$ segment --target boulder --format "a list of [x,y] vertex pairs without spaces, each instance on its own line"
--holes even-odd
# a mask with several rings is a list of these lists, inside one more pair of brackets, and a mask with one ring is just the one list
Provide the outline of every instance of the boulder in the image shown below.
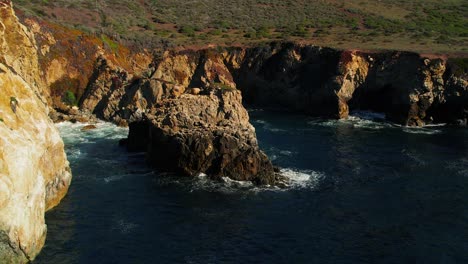
[[81,131],[87,131],[92,130],[98,128],[94,125],[88,125],[84,126],[82,129],[81,127]]

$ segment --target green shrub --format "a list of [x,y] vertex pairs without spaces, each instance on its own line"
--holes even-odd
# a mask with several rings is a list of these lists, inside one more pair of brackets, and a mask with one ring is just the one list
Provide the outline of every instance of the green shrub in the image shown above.
[[67,90],[64,95],[63,100],[64,103],[71,106],[76,106],[78,103],[77,99],[75,95],[72,91],[68,90]]
[[270,33],[268,28],[264,26],[260,27],[256,30],[256,35],[261,38],[268,38],[270,37]]
[[119,46],[120,45],[116,42],[112,40],[107,36],[103,34],[101,36],[101,40],[103,41],[104,45],[110,49],[115,52],[118,50]]
[[212,82],[212,86],[219,89],[224,92],[225,91],[232,91],[236,90],[236,89],[230,86],[223,83],[218,82],[214,82],[213,84]]
[[181,33],[190,37],[194,37],[195,35],[195,27],[186,25],[182,26],[179,30],[179,33]]
[[218,29],[215,29],[211,31],[210,34],[219,36],[220,35],[222,34],[222,30]]

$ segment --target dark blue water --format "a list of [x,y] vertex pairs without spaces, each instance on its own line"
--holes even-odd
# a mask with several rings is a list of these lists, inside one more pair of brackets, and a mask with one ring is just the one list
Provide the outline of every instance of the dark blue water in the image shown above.
[[118,138],[125,137],[127,130],[101,123],[96,131],[80,132],[81,125],[63,124],[59,127],[64,138],[74,176],[73,182],[68,195],[58,207],[47,214],[48,234],[45,248],[34,263],[319,263],[468,263],[468,130],[434,127],[417,129],[403,128],[384,123],[366,120],[377,116],[354,117],[347,121],[323,121],[297,116],[257,110],[250,112],[262,148],[292,181],[292,187],[286,190],[270,188],[261,189],[235,182],[213,183],[202,177],[194,180],[153,173],[144,166],[142,155],[130,155],[117,146]]

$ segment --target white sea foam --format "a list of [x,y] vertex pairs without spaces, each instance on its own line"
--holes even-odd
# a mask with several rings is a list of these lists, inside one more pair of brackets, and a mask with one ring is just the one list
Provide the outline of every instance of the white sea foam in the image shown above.
[[265,125],[266,124],[268,124],[267,121],[259,119],[255,120],[254,122]]
[[377,121],[378,120],[383,121],[387,118],[386,117],[385,113],[374,112],[368,111],[355,111],[351,112],[350,116],[356,117],[365,120],[373,120]]
[[324,175],[325,174],[309,170],[300,170],[288,168],[280,169],[280,174],[287,179],[284,186],[280,187],[276,186],[257,186],[249,181],[238,181],[223,176],[222,181],[211,180],[206,174],[200,173],[192,182],[181,181],[177,178],[172,178],[170,179],[173,184],[182,184],[180,185],[190,184],[190,191],[192,192],[201,190],[205,191],[225,193],[236,193],[240,191],[247,192],[254,192],[254,193],[266,191],[286,191],[294,189],[313,189],[317,187]]
[[249,183],[243,184],[237,184],[237,181],[231,180],[228,178],[223,178],[221,182],[213,180],[208,177],[204,174],[200,173],[194,180],[190,182],[185,181],[180,178],[176,178],[177,176],[170,178],[170,183],[174,184],[183,185],[189,184],[190,190],[188,191],[192,192],[201,190],[206,191],[212,192],[229,193],[234,193],[239,191],[243,189],[249,189]]
[[424,127],[428,128],[433,127],[444,127],[448,125],[445,123],[440,123],[438,124],[426,124]]
[[82,154],[81,150],[77,148],[73,149],[67,149],[66,152],[68,157],[74,159],[79,158]]
[[314,171],[308,170],[302,170],[304,171],[289,168],[285,168],[280,170],[280,174],[285,177],[289,180],[288,188],[299,189],[306,189],[304,188],[311,189],[316,188],[325,174]]
[[268,122],[264,120],[258,119],[259,120],[255,120],[254,122],[262,125],[263,129],[273,132],[279,133],[284,132],[288,131],[287,130],[275,127],[271,124]]
[[65,143],[72,144],[89,143],[93,143],[96,138],[118,139],[126,137],[128,133],[128,128],[119,127],[113,124],[108,122],[103,122],[101,121],[93,124],[97,128],[90,130],[86,131],[82,131],[82,128],[91,124],[87,123],[77,123],[65,122],[57,123],[56,125]]
[[296,153],[291,151],[285,150],[280,150],[279,154],[280,153],[282,155],[287,156],[291,156],[295,154]]
[[311,125],[317,125],[330,127],[343,126],[343,125],[348,126],[359,128],[372,129],[380,129],[392,127],[392,124],[385,121],[385,114],[381,113],[370,112],[364,111],[357,111],[350,114],[347,119],[333,120],[313,120],[307,123]]
[[204,173],[200,172],[197,176],[199,179],[204,179],[208,176]]
[[272,156],[276,156],[278,159],[278,156],[287,156],[289,157],[294,155],[298,153],[297,152],[292,150],[284,149],[280,149],[276,147],[272,146],[269,146],[267,150],[268,153],[272,153]]
[[122,179],[126,176],[129,176],[127,175],[114,175],[112,176],[111,176],[103,178],[104,182],[107,183],[108,183],[121,180]]
[[253,112],[264,112],[265,110],[261,108],[250,108],[246,110],[250,113]]
[[223,177],[222,179],[225,184],[230,187],[248,188],[253,186],[253,183],[249,181],[239,181],[231,179],[227,177]]
[[358,111],[350,113],[347,119],[335,120],[313,120],[307,123],[311,125],[317,125],[330,127],[343,126],[343,125],[352,127],[357,128],[376,130],[388,128],[400,128],[404,132],[414,134],[422,134],[431,135],[438,134],[442,132],[442,130],[434,128],[439,128],[444,126],[447,124],[429,124],[422,127],[414,127],[404,126],[393,123],[386,121],[386,117],[384,113],[380,113],[365,111]]
[[419,134],[432,135],[442,133],[442,130],[432,128],[427,126],[421,127],[411,127],[403,126],[402,129],[404,132],[412,134]]

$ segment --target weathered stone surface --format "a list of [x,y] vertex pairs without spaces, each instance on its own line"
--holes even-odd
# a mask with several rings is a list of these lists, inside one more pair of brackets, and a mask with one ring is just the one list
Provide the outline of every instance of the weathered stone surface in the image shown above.
[[64,152],[64,146],[57,130],[47,115],[48,111],[45,96],[47,92],[45,86],[40,77],[34,38],[30,32],[18,22],[9,1],[1,1],[0,6],[0,86],[2,90],[0,94],[0,263],[24,263],[33,259],[38,254],[44,243],[46,235],[46,228],[44,216],[45,211],[57,205],[67,191],[71,178],[70,168]]
[[351,110],[371,110],[385,113],[389,120],[403,125],[420,126],[430,122],[459,123],[466,118],[464,112],[468,104],[464,97],[468,79],[466,73],[456,75],[447,60],[422,58],[419,54],[407,52],[389,52],[375,53],[356,51],[342,51],[325,48],[287,43],[275,43],[267,46],[255,48],[232,48],[224,50],[210,50],[171,52],[166,52],[158,62],[153,65],[147,76],[131,82],[120,81],[124,85],[117,87],[110,80],[119,78],[119,69],[110,65],[100,71],[102,78],[97,78],[88,89],[84,101],[94,101],[94,105],[85,104],[81,105],[103,119],[115,122],[137,121],[160,101],[167,98],[177,98],[184,94],[203,94],[212,87],[236,88],[242,91],[246,104],[280,108],[327,118],[347,118]]
[[81,130],[82,131],[87,131],[92,130],[98,128],[94,125],[88,125],[84,126]]
[[62,102],[68,92],[72,92],[78,99],[82,96],[94,71],[94,65],[97,58],[102,57],[121,68],[131,72],[136,75],[140,75],[147,69],[153,58],[146,50],[131,50],[123,45],[116,43],[117,48],[110,47],[102,38],[101,34],[92,35],[60,25],[48,22],[40,18],[34,18],[30,16],[25,16],[20,13],[20,19],[34,34],[39,51],[39,65],[46,83],[50,90],[50,102],[54,108]]
[[240,91],[233,89],[229,90],[214,88],[204,95],[183,94],[178,98],[163,100],[158,106],[155,111],[149,115],[147,120],[130,125],[130,135],[128,139],[128,147],[135,149],[147,145],[147,156],[150,164],[158,168],[173,171],[192,176],[204,173],[215,179],[226,177],[236,180],[251,181],[257,184],[276,184],[279,180],[279,176],[275,174],[272,164],[264,153],[259,149],[253,126],[249,122],[248,113],[242,105]]
[[54,109],[50,109],[49,114],[50,119],[55,123],[63,122],[68,121],[75,123],[75,122],[90,123],[94,123],[98,121],[98,119],[93,115],[88,112],[84,112],[80,110],[76,107],[71,107],[62,103],[58,104],[56,104],[56,108]]

